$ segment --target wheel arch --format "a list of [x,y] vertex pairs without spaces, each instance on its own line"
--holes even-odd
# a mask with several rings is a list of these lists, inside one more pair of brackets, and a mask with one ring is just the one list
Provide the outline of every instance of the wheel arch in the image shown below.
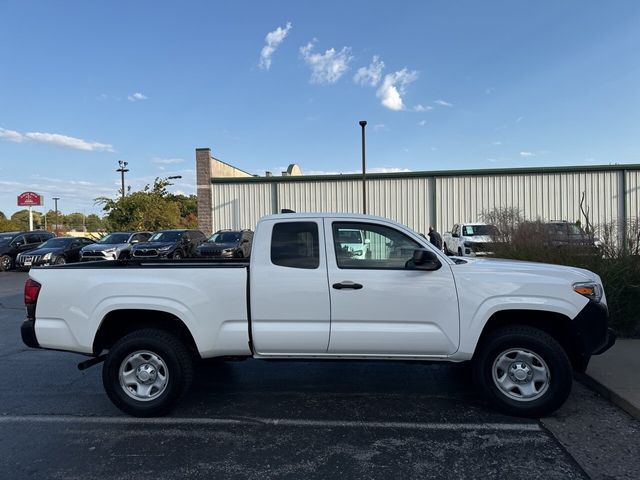
[[560,344],[567,354],[574,368],[580,370],[586,368],[585,362],[588,362],[589,354],[585,354],[580,337],[580,332],[572,319],[563,314],[557,312],[542,310],[514,309],[507,309],[494,312],[484,325],[476,346],[475,351],[477,353],[484,340],[493,332],[503,327],[518,325],[527,326],[541,330],[553,337]]
[[102,320],[94,338],[93,347],[93,352],[96,356],[106,349],[110,348],[117,340],[134,331],[146,328],[154,328],[174,334],[184,343],[191,352],[200,357],[199,351],[193,336],[186,324],[178,317],[171,313],[159,310],[143,309],[119,309],[108,312]]

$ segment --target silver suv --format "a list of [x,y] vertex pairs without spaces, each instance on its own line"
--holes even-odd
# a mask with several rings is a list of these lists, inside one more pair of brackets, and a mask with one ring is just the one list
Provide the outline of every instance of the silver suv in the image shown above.
[[145,242],[149,239],[152,234],[151,232],[114,232],[107,235],[97,242],[83,248],[80,253],[80,261],[111,260],[115,260],[129,258],[132,246],[138,243]]

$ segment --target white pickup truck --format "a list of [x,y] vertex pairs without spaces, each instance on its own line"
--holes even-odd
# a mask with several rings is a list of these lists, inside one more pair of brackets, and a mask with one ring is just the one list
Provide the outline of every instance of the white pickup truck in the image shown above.
[[[283,214],[264,217],[257,225],[250,261],[212,262],[206,259],[160,260],[129,260],[73,264],[32,269],[24,287],[27,318],[22,326],[22,340],[30,347],[76,352],[92,357],[78,365],[82,369],[104,360],[103,383],[109,398],[123,411],[140,417],[166,414],[189,387],[197,359],[216,357],[253,357],[259,359],[379,359],[472,362],[479,389],[498,407],[510,413],[525,416],[542,416],[562,405],[571,390],[572,368],[585,369],[591,355],[601,353],[612,345],[616,336],[609,330],[606,300],[599,276],[579,268],[501,260],[448,258],[412,229],[373,215],[317,214]],[[366,255],[344,248],[356,229],[361,232]]]
[[495,226],[478,222],[473,223],[455,224],[450,231],[443,234],[443,249],[446,255],[462,256],[485,256],[492,253],[492,247],[495,237],[498,232]]

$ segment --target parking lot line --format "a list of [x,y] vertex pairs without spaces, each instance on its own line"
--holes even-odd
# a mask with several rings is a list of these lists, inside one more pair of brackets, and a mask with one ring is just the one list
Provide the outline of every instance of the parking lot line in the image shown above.
[[214,418],[172,417],[150,418],[98,416],[46,415],[8,415],[0,417],[0,424],[5,423],[65,423],[143,425],[162,425],[243,426],[262,426],[337,428],[364,428],[457,431],[514,431],[543,432],[542,427],[537,423],[435,423],[380,421],[362,421],[291,419],[255,417],[225,418]]

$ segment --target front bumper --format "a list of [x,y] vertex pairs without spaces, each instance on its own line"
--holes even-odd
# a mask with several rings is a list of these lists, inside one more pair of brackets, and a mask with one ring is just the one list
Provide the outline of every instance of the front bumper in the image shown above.
[[614,331],[608,327],[608,309],[606,304],[589,301],[574,319],[575,324],[578,332],[578,340],[584,354],[591,355],[597,355],[605,352],[615,343],[616,335]]

